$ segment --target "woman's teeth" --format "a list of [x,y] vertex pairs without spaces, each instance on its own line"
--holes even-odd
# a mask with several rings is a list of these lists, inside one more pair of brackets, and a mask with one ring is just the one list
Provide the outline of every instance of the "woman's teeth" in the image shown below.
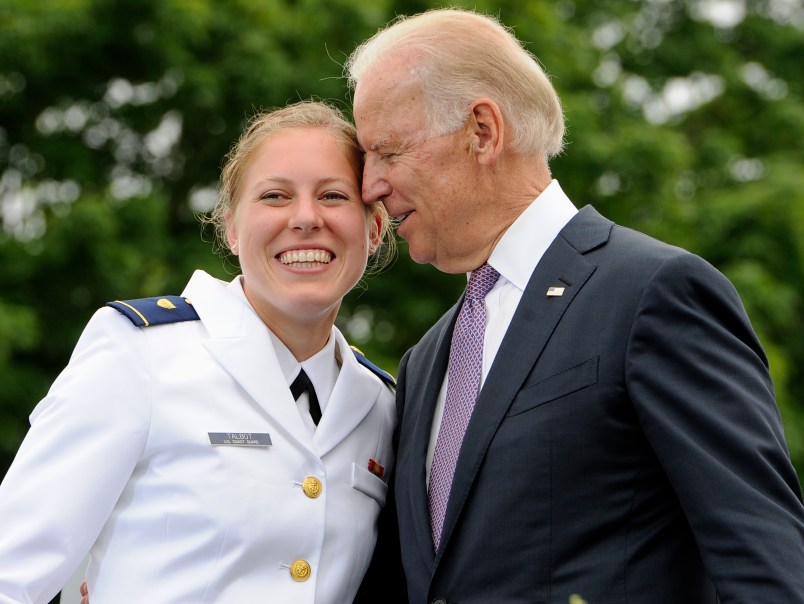
[[332,258],[332,254],[327,251],[319,249],[310,249],[306,250],[300,249],[298,250],[291,250],[284,252],[279,255],[279,259],[281,263],[286,265],[295,264],[300,264],[304,267],[310,267],[317,263],[329,264]]

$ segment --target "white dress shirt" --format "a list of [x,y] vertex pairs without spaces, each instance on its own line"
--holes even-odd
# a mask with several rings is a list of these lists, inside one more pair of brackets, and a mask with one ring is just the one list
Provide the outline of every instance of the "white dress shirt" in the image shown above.
[[[486,321],[481,388],[492,365],[524,291],[535,268],[548,248],[561,230],[577,213],[577,209],[563,191],[557,180],[552,180],[550,184],[522,213],[504,234],[492,252],[487,262],[501,275],[498,281],[485,297]],[[430,471],[438,433],[443,415],[448,379],[446,374],[437,401],[426,460],[426,479],[429,485]]]

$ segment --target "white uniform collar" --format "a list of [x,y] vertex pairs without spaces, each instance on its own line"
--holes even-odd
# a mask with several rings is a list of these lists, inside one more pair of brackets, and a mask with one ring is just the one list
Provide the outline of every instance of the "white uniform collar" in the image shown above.
[[[280,368],[289,386],[294,381],[303,366],[314,387],[322,412],[325,408],[338,376],[339,370],[339,364],[336,358],[336,338],[332,330],[325,346],[314,355],[300,364],[284,343],[266,326],[274,348]],[[242,276],[238,276],[229,284],[229,289],[253,311],[252,307],[247,298],[242,287]]]

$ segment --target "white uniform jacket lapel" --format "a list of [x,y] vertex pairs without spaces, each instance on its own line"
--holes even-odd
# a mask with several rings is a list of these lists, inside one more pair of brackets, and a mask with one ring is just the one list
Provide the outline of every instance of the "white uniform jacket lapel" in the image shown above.
[[322,457],[347,437],[362,421],[376,403],[384,386],[380,381],[358,362],[343,336],[337,328],[333,328],[332,334],[336,339],[336,350],[341,362],[340,371],[321,420],[315,432],[313,441],[317,454]]
[[209,352],[233,378],[276,423],[290,437],[306,448],[312,448],[311,436],[304,424],[280,367],[266,327],[253,310],[228,288],[240,285],[222,283],[201,271],[196,271],[182,294],[191,302],[209,334],[209,339],[203,343]]

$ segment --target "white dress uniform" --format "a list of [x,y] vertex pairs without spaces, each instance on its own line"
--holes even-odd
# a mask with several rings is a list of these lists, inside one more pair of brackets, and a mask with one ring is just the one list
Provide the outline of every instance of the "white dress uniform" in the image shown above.
[[30,417],[32,425],[0,489],[0,602],[48,603],[90,552],[87,580],[92,604],[231,603],[249,602],[343,604],[352,600],[368,566],[376,539],[377,516],[385,502],[388,475],[394,461],[391,440],[395,420],[394,391],[355,356],[336,327],[332,331],[335,353],[341,365],[317,430],[309,430],[296,406],[268,330],[245,300],[238,279],[227,285],[198,270],[183,293],[200,319],[141,328],[112,308],[101,308],[88,324],[67,366]]

